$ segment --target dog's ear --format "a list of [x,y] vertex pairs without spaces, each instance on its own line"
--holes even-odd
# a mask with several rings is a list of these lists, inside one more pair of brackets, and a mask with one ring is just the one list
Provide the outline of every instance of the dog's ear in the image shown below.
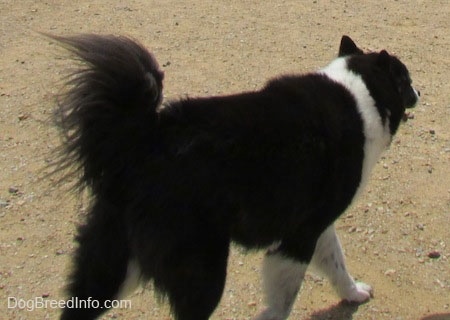
[[378,66],[386,70],[389,70],[391,65],[391,57],[389,53],[385,50],[382,50],[378,55],[377,62]]
[[354,42],[349,36],[343,35],[341,39],[338,56],[341,57],[349,55],[352,55],[363,54],[362,50],[358,48]]

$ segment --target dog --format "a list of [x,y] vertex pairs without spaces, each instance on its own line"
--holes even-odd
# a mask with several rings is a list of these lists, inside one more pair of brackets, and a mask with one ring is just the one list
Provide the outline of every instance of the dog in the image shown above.
[[[86,34],[53,38],[67,48],[83,64],[70,77],[55,114],[64,138],[64,152],[59,166],[72,167],[79,180],[79,186],[88,188],[92,196],[89,211],[77,234],[78,246],[74,255],[74,264],[67,290],[71,299],[95,299],[100,303],[121,297],[141,281],[151,281],[156,291],[169,301],[174,318],[178,320],[208,320],[219,302],[224,288],[230,243],[235,243],[249,249],[266,250],[262,271],[267,307],[255,318],[259,320],[279,320],[288,318],[308,265],[312,264],[327,276],[341,298],[361,304],[371,298],[372,288],[367,284],[356,282],[347,271],[342,250],[333,224],[361,192],[382,151],[388,147],[398,129],[406,110],[417,103],[419,94],[412,86],[408,70],[400,60],[386,51],[364,53],[347,35],[342,37],[337,58],[321,70],[304,74],[288,74],[271,79],[259,90],[229,95],[205,97],[190,97],[163,102],[163,74],[154,56],[135,40],[122,36]],[[60,319],[95,319],[107,309],[101,308],[65,306]]]

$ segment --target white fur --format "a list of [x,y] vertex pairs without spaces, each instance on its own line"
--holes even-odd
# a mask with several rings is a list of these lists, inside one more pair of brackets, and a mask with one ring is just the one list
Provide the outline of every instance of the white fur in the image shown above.
[[[389,120],[385,121],[384,125],[376,106],[375,102],[360,75],[354,73],[347,68],[347,58],[343,57],[335,60],[329,65],[319,72],[327,76],[334,81],[342,85],[351,93],[355,100],[357,109],[362,119],[365,139],[364,150],[364,156],[360,184],[354,197],[354,200],[361,192],[367,183],[371,170],[378,160],[381,154],[389,145],[392,138],[389,128]],[[334,224],[324,231],[318,240],[312,262],[320,271],[330,278],[330,280],[340,297],[349,301],[358,302],[363,302],[369,299],[372,294],[372,288],[367,284],[355,282],[347,270],[345,265],[345,261],[340,243],[335,231]]]
[[319,271],[329,278],[333,286],[340,297],[348,301],[361,303],[369,299],[372,294],[372,288],[367,284],[355,282],[347,270],[344,257],[341,246],[333,224],[322,233],[322,234],[318,240],[311,263]]
[[417,99],[419,99],[420,95],[420,92],[414,88],[412,88]]
[[386,121],[384,125],[376,106],[375,102],[360,75],[354,73],[347,68],[347,59],[343,57],[335,60],[330,64],[319,72],[324,74],[336,82],[342,85],[352,94],[356,101],[358,111],[362,117],[365,138],[364,153],[364,158],[362,172],[361,181],[354,199],[358,196],[367,183],[370,172],[378,160],[382,152],[390,144],[392,137],[389,128],[389,121]]
[[[346,58],[342,57],[335,60],[319,72],[345,87],[352,95],[356,102],[356,106],[362,120],[365,140],[364,147],[364,156],[360,183],[354,198],[362,191],[368,180],[370,172],[384,150],[391,142],[391,138],[388,119],[384,124],[369,91],[361,77],[348,69]],[[284,257],[275,253],[266,255],[263,267],[264,285],[268,307],[254,319],[256,320],[282,320],[288,317],[304,276],[307,266]],[[311,263],[329,278],[340,297],[348,301],[361,303],[369,299],[372,294],[372,288],[367,284],[355,282],[347,270],[341,245],[335,231],[334,225],[330,225],[319,238],[316,247]],[[269,253],[275,251],[281,243],[276,242],[269,249]]]
[[268,253],[272,253],[276,252],[276,251],[280,246],[282,242],[283,241],[280,240],[273,242],[272,245],[269,246],[267,250]]
[[303,264],[282,256],[282,255],[274,253],[266,255],[263,266],[263,278],[264,289],[266,296],[266,302],[268,306],[264,311],[255,318],[255,320],[285,320],[289,315],[305,274],[307,268],[307,264]]
[[140,282],[142,274],[140,270],[140,268],[137,261],[135,260],[130,260],[127,267],[127,271],[126,276],[119,290],[117,297],[118,299],[123,298],[130,294],[131,294],[132,291],[136,289]]

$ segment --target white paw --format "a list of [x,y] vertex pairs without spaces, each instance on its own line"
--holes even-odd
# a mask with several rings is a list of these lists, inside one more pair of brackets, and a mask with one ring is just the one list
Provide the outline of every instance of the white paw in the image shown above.
[[373,290],[371,286],[361,282],[356,282],[343,298],[344,299],[349,302],[362,303],[368,300],[372,297],[373,297]]

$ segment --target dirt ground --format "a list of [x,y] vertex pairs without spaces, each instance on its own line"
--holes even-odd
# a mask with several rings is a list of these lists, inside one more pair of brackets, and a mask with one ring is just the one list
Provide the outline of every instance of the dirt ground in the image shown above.
[[[352,275],[374,286],[375,297],[361,306],[341,304],[326,280],[312,273],[308,273],[290,319],[324,320],[329,319],[354,319],[437,320],[450,319],[450,129],[450,18],[450,6],[447,0],[419,1],[339,1],[333,0],[301,1],[252,1],[248,0],[158,1],[69,1],[63,0],[29,1],[0,0],[0,319],[54,319],[60,314],[58,309],[49,307],[32,310],[11,306],[14,299],[27,302],[64,299],[63,289],[74,247],[73,238],[76,224],[81,218],[87,201],[70,193],[64,188],[56,188],[45,174],[60,140],[57,132],[48,120],[54,105],[54,97],[61,88],[61,79],[71,66],[64,52],[51,41],[40,35],[38,31],[64,35],[85,32],[123,34],[137,38],[155,53],[166,73],[165,94],[167,98],[189,95],[208,95],[237,92],[261,87],[267,78],[283,73],[312,71],[324,66],[335,57],[341,35],[348,34],[364,49],[384,49],[399,55],[409,68],[415,85],[422,93],[421,100],[399,131],[393,144],[378,163],[366,192],[338,222],[337,226]],[[244,254],[240,248],[234,247],[231,254],[227,283],[221,303],[212,318],[216,320],[249,319],[263,307],[260,274],[262,253]],[[150,287],[131,294],[132,307],[115,309],[105,315],[103,319],[171,319],[166,305],[157,303]]]

